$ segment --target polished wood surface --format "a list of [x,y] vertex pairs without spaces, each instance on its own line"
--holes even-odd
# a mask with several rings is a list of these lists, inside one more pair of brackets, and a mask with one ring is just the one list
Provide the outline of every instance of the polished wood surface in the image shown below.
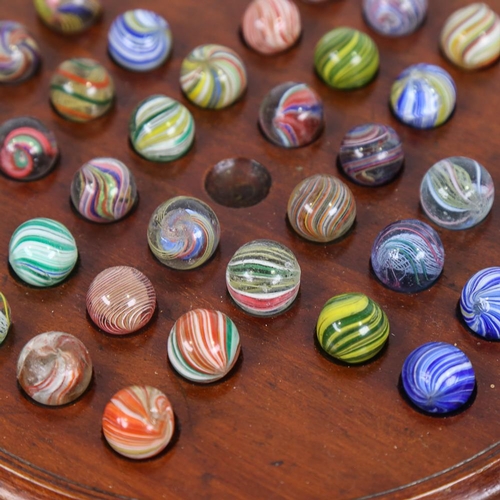
[[[456,309],[460,291],[470,275],[484,267],[498,265],[500,206],[497,199],[488,218],[477,227],[457,233],[437,228],[446,249],[445,272],[433,288],[415,295],[398,294],[381,286],[369,269],[371,243],[384,225],[402,218],[427,219],[419,206],[419,184],[426,170],[439,159],[454,155],[469,156],[484,164],[500,187],[499,64],[479,72],[463,73],[446,62],[438,50],[438,35],[447,16],[467,0],[431,1],[425,26],[409,37],[391,40],[372,33],[362,20],[360,0],[333,1],[317,5],[299,4],[305,30],[298,45],[284,54],[266,58],[246,48],[238,33],[246,0],[170,0],[166,2],[141,1],[139,6],[157,11],[169,20],[174,34],[174,54],[162,68],[139,75],[115,66],[106,53],[106,32],[116,14],[139,5],[129,0],[108,0],[102,22],[78,37],[63,37],[47,29],[36,17],[31,0],[0,2],[1,17],[24,22],[40,44],[44,63],[38,75],[22,85],[0,87],[0,120],[28,114],[39,118],[55,132],[62,152],[59,165],[46,179],[22,184],[1,177],[0,286],[10,302],[15,325],[0,350],[0,497],[5,498],[144,498],[355,498],[379,494],[388,498],[489,498],[499,494],[500,389],[499,370],[500,345],[473,337],[462,324]],[[354,125],[376,121],[395,127],[404,142],[406,162],[403,174],[392,184],[374,189],[349,184],[358,203],[356,226],[339,242],[326,245],[312,244],[295,235],[286,221],[286,205],[291,190],[301,179],[318,172],[337,174],[336,156],[343,134]],[[292,248],[302,267],[302,287],[297,301],[289,311],[269,320],[251,317],[236,307],[225,290],[225,266],[239,246],[254,238],[273,238]],[[75,403],[62,408],[46,408],[29,401],[16,385],[16,360],[23,345],[37,333],[59,329],[76,335],[87,345],[95,365],[91,389]],[[471,359],[477,374],[477,397],[469,409],[446,419],[419,414],[404,401],[397,388],[402,363],[413,348],[432,340],[445,340],[463,349]],[[223,381],[204,387],[178,377],[167,362],[166,339],[175,320],[187,310],[199,307],[218,308],[236,322],[242,338],[242,355],[233,372]],[[105,404],[116,391],[129,384],[150,384],[165,392],[174,406],[177,428],[172,444],[157,458],[136,462],[120,457],[107,446],[101,432],[101,417]],[[222,226],[221,244],[213,259],[200,269],[182,273],[161,266],[149,251],[145,234],[150,214],[162,202],[179,193],[197,196],[214,207]],[[347,368],[322,355],[314,339],[315,321],[325,301],[335,294],[361,290],[382,305],[390,320],[391,332],[388,348],[372,363]],[[112,265],[136,266],[152,280],[158,295],[158,313],[142,332],[122,339],[98,332],[85,313],[85,294],[95,274]],[[8,241],[19,223],[36,216],[51,217],[65,224],[74,234],[81,254],[77,268],[65,284],[48,289],[33,289],[16,280],[8,271]],[[154,93],[165,93],[189,106],[197,126],[195,147],[183,158],[170,164],[155,164],[139,158],[127,143],[128,119],[138,101]],[[128,164],[136,177],[141,199],[135,212],[122,221],[105,227],[85,221],[70,208],[69,195],[73,174],[85,161],[98,156],[114,156]],[[241,101],[222,112],[197,109],[182,96],[178,81],[181,60],[195,45],[218,42],[236,50],[246,62],[249,78],[248,91]],[[326,129],[317,143],[297,150],[285,150],[267,142],[256,127],[259,103],[273,86],[288,80],[309,82],[325,100]],[[458,106],[450,122],[435,130],[417,131],[402,125],[392,115],[387,104],[392,81],[407,65],[419,62],[437,63],[449,71],[458,85]],[[112,112],[89,124],[73,124],[59,117],[47,102],[50,77],[59,63],[72,56],[88,56],[102,61],[114,77],[118,96]],[[381,66],[377,79],[364,89],[342,93],[328,88],[313,74],[313,50],[320,37],[331,28],[346,25],[369,32],[380,48]],[[203,187],[209,169],[222,159],[243,156],[265,164],[273,179],[269,195],[254,207],[235,209],[214,203]],[[500,12],[500,0],[488,3]]]

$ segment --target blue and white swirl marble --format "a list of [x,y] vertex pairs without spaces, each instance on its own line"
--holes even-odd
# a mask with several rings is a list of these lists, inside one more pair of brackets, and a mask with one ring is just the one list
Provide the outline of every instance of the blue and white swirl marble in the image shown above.
[[427,129],[439,126],[447,121],[455,108],[456,102],[456,86],[451,76],[443,69],[435,65],[421,63],[408,67],[398,77],[391,88],[390,102],[393,112],[403,123],[419,129]]
[[475,387],[475,372],[469,359],[459,348],[444,342],[430,342],[415,349],[406,359],[403,365],[401,376],[402,385],[409,399],[418,407],[428,413],[444,414],[458,410],[469,401]]
[[462,291],[460,301],[460,309],[464,320],[467,325],[472,331],[488,340],[500,340],[500,267],[490,267],[482,270],[473,275],[467,282]]
[[141,9],[134,9],[126,12],[117,17],[111,25],[108,35],[108,49],[111,56],[117,63],[127,69],[134,71],[148,71],[161,65],[166,59],[170,53],[172,45],[172,34],[168,24],[164,18],[152,11]]
[[407,293],[415,293],[430,287],[439,277],[443,269],[445,256],[443,245],[439,236],[434,229],[424,222],[412,219],[396,221],[389,225],[380,232],[373,245],[371,255],[371,261],[373,269],[378,279],[385,285],[395,291]]

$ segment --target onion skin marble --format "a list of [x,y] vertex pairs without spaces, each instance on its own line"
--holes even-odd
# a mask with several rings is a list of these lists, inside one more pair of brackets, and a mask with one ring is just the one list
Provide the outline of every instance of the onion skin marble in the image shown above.
[[297,42],[301,32],[301,22],[300,13],[295,3],[291,0],[253,0],[248,6],[244,14],[242,24],[242,31],[243,37],[248,46],[259,53],[267,55],[277,54],[290,48]]
[[134,268],[126,266],[114,266],[106,269],[97,275],[92,282],[88,290],[86,300],[87,310],[92,320],[99,328],[112,335],[122,335],[134,332],[145,326],[151,319],[156,308],[156,293],[150,280],[141,272]]
[[500,18],[486,3],[473,3],[454,12],[447,20],[442,30],[440,38],[440,45],[444,54],[454,65],[466,70],[476,70],[493,64],[500,56]]
[[494,188],[493,181],[488,171],[475,160],[464,157],[450,157],[442,160],[433,165],[424,176],[420,189],[420,201],[422,208],[428,217],[436,224],[449,230],[462,230],[470,228],[478,224],[486,218],[492,207],[494,199]]
[[179,158],[188,152],[193,143],[195,135],[195,125],[193,117],[186,107],[172,98],[162,95],[153,95],[141,101],[132,113],[129,124],[130,141],[135,151],[147,160],[159,162],[169,162]]
[[348,293],[332,297],[324,306],[318,318],[316,329],[317,338],[323,350],[331,356],[346,363],[353,364],[363,363],[374,357],[384,346],[388,338],[390,329],[388,319],[385,313],[378,304],[362,293]]
[[379,53],[377,47],[371,38],[363,32],[347,27],[340,27],[330,31],[323,36],[316,45],[314,56],[314,63],[317,74],[326,84],[334,88],[344,90],[355,89],[363,87],[372,81],[376,76],[379,66]]
[[467,282],[462,290],[460,300],[460,308],[463,319],[469,328],[478,335],[488,340],[500,341],[500,267],[490,267],[479,271],[472,276]]
[[26,116],[9,119],[0,126],[0,169],[7,177],[19,181],[33,181],[43,177],[52,171],[56,164],[59,154],[56,138],[52,131],[36,118]]
[[196,309],[186,313],[177,320],[170,332],[168,340],[168,357],[175,370],[185,378],[191,381],[201,383],[209,383],[221,379],[230,372],[238,358],[241,346],[239,333],[233,321],[226,315],[218,311],[205,309]]
[[40,52],[37,44],[28,32],[25,26],[19,23],[11,21],[0,21],[0,84],[5,83],[13,84],[20,83],[32,77],[39,68],[41,60]]
[[124,163],[113,158],[96,158],[86,163],[76,172],[71,185],[71,199],[74,206],[81,215],[88,220],[99,223],[107,223],[119,220],[126,216],[132,209],[137,201],[137,191],[134,177]]
[[0,292],[0,345],[4,342],[10,328],[12,321],[11,310],[8,302],[4,294]]
[[69,403],[81,396],[90,383],[92,375],[92,362],[89,354],[83,343],[72,335],[61,332],[47,332],[32,338],[24,347],[19,356],[17,366],[17,378],[21,387],[30,397],[39,403],[51,406],[57,406]]
[[51,80],[50,89],[50,100],[55,110],[66,119],[77,122],[87,122],[95,119],[107,113],[112,107],[115,95],[115,89],[113,81],[107,70],[95,60],[86,58],[74,58],[65,61],[59,65]]
[[418,220],[408,219],[391,223],[379,233],[373,245],[371,253],[371,262],[374,273],[383,284],[392,290],[405,293],[415,293],[428,288],[435,283],[441,274],[444,265],[445,253],[440,237],[434,229],[427,224]]
[[356,183],[366,186],[379,186],[391,182],[400,172],[404,163],[404,154],[401,140],[395,130],[388,126],[380,124],[363,124],[355,127],[348,131],[342,141],[338,156],[340,168],[347,177]]
[[275,87],[267,94],[261,105],[259,115],[259,126],[265,137],[275,144],[287,148],[295,148],[307,145],[315,141],[323,131],[324,125],[324,110],[322,101],[319,95],[307,84],[291,82],[286,82]]
[[333,241],[343,236],[353,226],[356,216],[356,205],[354,197],[351,191],[344,182],[333,176],[325,174],[316,174],[300,182],[293,190],[288,201],[287,213],[290,224],[297,234],[310,241],[323,243]]
[[415,31],[422,23],[426,15],[428,4],[427,0],[363,0],[363,15],[368,25],[381,35],[398,37],[407,35]]
[[180,83],[181,88],[186,97],[193,103],[203,108],[212,109],[221,109],[229,106],[236,102],[245,92],[247,85],[247,75],[243,61],[236,52],[224,46],[213,44],[197,46],[183,61],[181,66]]
[[229,293],[237,305],[248,313],[264,317],[277,315],[289,308],[297,296],[300,286],[301,269],[293,253],[285,246],[275,241],[269,240],[254,240],[239,248],[228,263],[226,271],[226,284]]
[[62,224],[51,219],[43,218],[35,218],[21,224],[12,235],[9,246],[9,262],[17,276],[30,285],[41,287],[53,286],[64,280],[71,272],[76,264],[78,257],[78,252],[75,240],[69,230]]
[[155,388],[148,386],[131,386],[121,390],[114,395],[105,407],[102,420],[102,428],[104,436],[109,445],[119,454],[132,459],[144,459],[157,455],[167,446],[171,439],[175,428],[175,420],[172,406],[165,394]]
[[166,201],[158,207],[152,215],[148,225],[147,236],[149,246],[152,252],[161,263],[174,269],[185,270],[193,269],[202,265],[213,255],[217,248],[220,238],[220,224],[214,211],[207,204],[193,197],[178,196]]
[[430,342],[415,349],[405,360],[401,374],[401,380],[404,391],[412,403],[425,412],[433,414],[446,414],[458,410],[470,400],[475,387],[475,372],[469,359],[459,348],[444,342]]
[[134,9],[120,15],[113,21],[108,34],[108,46],[109,54],[116,63],[125,68],[134,71],[148,71],[158,67],[166,60],[172,50],[172,34],[169,26],[163,17],[152,11],[141,9]]
[[443,69],[438,66],[429,64],[415,64],[405,69],[398,77],[391,88],[390,99],[391,108],[396,117],[402,122],[410,126],[420,129],[429,129],[442,125],[451,117],[456,105],[456,86],[451,76]]

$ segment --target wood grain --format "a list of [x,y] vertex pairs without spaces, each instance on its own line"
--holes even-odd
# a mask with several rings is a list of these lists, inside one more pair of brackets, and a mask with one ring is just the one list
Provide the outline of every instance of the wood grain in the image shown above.
[[[23,115],[36,116],[55,132],[61,149],[61,162],[49,177],[27,184],[0,178],[0,200],[4,211],[0,224],[0,288],[11,304],[14,326],[0,350],[0,497],[10,499],[111,498],[356,498],[378,494],[388,498],[485,498],[499,496],[500,387],[499,372],[500,344],[483,341],[467,332],[456,311],[461,287],[476,270],[498,264],[500,206],[497,200],[485,222],[470,230],[454,232],[437,228],[446,249],[445,271],[434,287],[415,295],[402,295],[382,287],[369,269],[371,242],[386,224],[402,218],[426,219],[419,205],[419,184],[426,170],[439,159],[454,155],[471,156],[487,167],[498,187],[500,183],[498,64],[481,72],[464,73],[448,64],[438,50],[438,36],[446,17],[467,1],[430,2],[428,19],[420,30],[405,39],[387,39],[370,32],[361,16],[359,0],[338,0],[316,5],[299,3],[304,29],[299,45],[283,54],[268,58],[248,50],[238,34],[246,0],[172,0],[165,2],[141,1],[141,7],[155,9],[171,23],[174,39],[173,55],[163,67],[143,75],[117,67],[106,54],[106,34],[111,22],[120,12],[138,5],[130,0],[106,0],[102,22],[83,35],[66,38],[51,32],[38,21],[30,0],[1,3],[1,17],[23,22],[38,40],[44,61],[38,76],[19,86],[0,86],[0,121]],[[312,244],[295,235],[286,220],[286,204],[293,187],[304,178],[318,172],[337,174],[336,157],[341,138],[350,127],[373,120],[395,127],[404,142],[406,162],[403,174],[393,184],[373,189],[349,184],[357,201],[357,222],[342,241],[326,245]],[[224,275],[227,263],[238,247],[255,238],[272,238],[291,248],[302,266],[302,284],[298,299],[289,311],[272,319],[252,318],[236,307],[226,291]],[[56,410],[35,405],[20,392],[15,379],[16,360],[24,344],[36,334],[54,329],[78,335],[91,352],[95,375],[90,390],[74,404]],[[433,418],[414,411],[398,393],[398,379],[404,359],[416,346],[436,339],[455,344],[467,353],[477,372],[477,397],[469,409],[450,418]],[[167,336],[176,319],[191,308],[215,308],[231,316],[242,337],[242,356],[230,376],[207,387],[181,379],[167,363]],[[119,456],[106,445],[101,432],[101,416],[106,403],[115,392],[129,384],[150,384],[165,392],[175,408],[177,430],[171,445],[158,457],[137,463]],[[148,250],[146,227],[154,208],[174,195],[197,196],[214,208],[222,226],[221,244],[214,257],[200,269],[184,272],[164,268]],[[331,296],[350,291],[362,291],[380,304],[389,317],[391,332],[388,348],[375,361],[359,367],[341,366],[322,354],[314,340],[315,323],[322,306]],[[17,280],[8,270],[8,240],[21,222],[36,216],[51,217],[67,225],[77,241],[81,257],[74,272],[63,284],[46,290],[30,288]],[[158,296],[158,311],[151,323],[137,334],[118,339],[98,331],[85,313],[85,296],[92,279],[104,269],[118,264],[136,267],[152,281]],[[181,61],[192,48],[203,43],[223,43],[240,53],[247,67],[250,82],[244,99],[224,111],[208,111],[194,107],[181,95],[178,80]],[[154,164],[138,157],[127,142],[128,120],[137,102],[158,92],[182,101],[194,115],[197,130],[194,148],[184,157],[170,164]],[[387,107],[392,80],[407,66],[419,62],[437,63],[449,71],[458,85],[458,106],[449,123],[431,131],[413,130],[399,123]],[[114,156],[131,168],[137,180],[140,199],[137,209],[123,221],[105,226],[83,220],[70,207],[70,183],[75,172],[85,161],[97,156]],[[318,142],[297,150],[284,150],[264,140],[257,127],[259,103],[273,86],[291,80],[309,83],[325,102],[326,128]],[[52,73],[60,62],[72,56],[90,56],[103,62],[115,80],[118,100],[110,114],[88,124],[72,124],[59,117],[48,104],[48,89]],[[314,44],[328,29],[345,25],[369,32],[380,48],[381,66],[377,79],[364,89],[344,93],[327,88],[313,73]],[[213,165],[232,156],[252,158],[266,166],[273,180],[268,196],[256,206],[235,209],[216,204],[205,191],[205,178]],[[500,12],[500,1],[492,0],[489,5]]]

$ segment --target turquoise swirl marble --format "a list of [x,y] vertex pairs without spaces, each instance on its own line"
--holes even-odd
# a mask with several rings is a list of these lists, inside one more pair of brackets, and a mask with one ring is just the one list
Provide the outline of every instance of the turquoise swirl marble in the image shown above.
[[332,297],[324,306],[318,318],[316,329],[317,338],[323,350],[333,357],[350,364],[362,363],[374,357],[385,346],[390,330],[388,318],[378,304],[362,293],[349,293]]
[[475,372],[469,359],[459,348],[444,342],[430,342],[419,347],[412,352],[405,361],[401,373],[401,380],[403,388],[410,401],[425,412],[439,414],[445,414],[458,410],[470,400],[475,387]]
[[136,152],[148,160],[159,162],[170,162],[186,154],[194,141],[195,131],[195,125],[193,117],[187,108],[177,101],[164,95],[153,95],[140,102],[133,112],[129,124],[130,140]]
[[299,264],[293,253],[285,246],[275,241],[269,240],[255,240],[244,245],[237,250],[228,264],[226,271],[226,282],[228,291],[235,303],[245,311],[256,316],[270,316],[278,314],[286,310],[294,301],[299,291],[301,271]]
[[406,124],[419,129],[427,129],[436,127],[446,122],[450,117],[455,108],[456,102],[456,86],[451,76],[443,69],[435,65],[422,63],[413,65],[404,70],[397,78],[392,87],[390,97],[390,105],[397,118]]
[[376,45],[369,36],[357,30],[346,27],[341,27],[332,30],[324,35],[319,41],[315,48],[314,61],[316,70],[321,79],[331,87],[339,89],[353,89],[363,87],[375,78],[379,65],[379,53]]
[[466,324],[472,331],[488,340],[500,340],[500,267],[490,267],[481,270],[473,275],[467,282],[461,292],[460,305],[461,313]]
[[66,278],[75,266],[78,256],[76,243],[72,235],[64,225],[51,219],[43,218],[35,218],[25,222],[18,227],[13,234],[9,246],[9,262],[13,270],[23,281],[33,286],[46,287],[58,284]]
[[468,229],[480,223],[488,214],[492,207],[494,199],[494,187],[492,178],[486,168],[473,159],[462,157],[451,157],[440,161],[432,166],[425,175],[422,181],[420,189],[420,202],[425,213],[434,223],[447,229],[458,230]]

